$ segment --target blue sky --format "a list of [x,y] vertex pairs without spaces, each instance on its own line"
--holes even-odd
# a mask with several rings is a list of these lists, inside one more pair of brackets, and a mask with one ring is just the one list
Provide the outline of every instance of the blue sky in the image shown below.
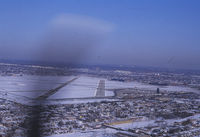
[[72,61],[84,63],[109,64],[123,64],[143,66],[151,66],[160,67],[179,68],[200,69],[200,64],[198,60],[200,59],[200,42],[199,38],[200,34],[200,7],[199,9],[200,1],[196,0],[58,0],[60,1],[52,0],[0,0],[0,58],[7,59],[40,60],[67,62]]

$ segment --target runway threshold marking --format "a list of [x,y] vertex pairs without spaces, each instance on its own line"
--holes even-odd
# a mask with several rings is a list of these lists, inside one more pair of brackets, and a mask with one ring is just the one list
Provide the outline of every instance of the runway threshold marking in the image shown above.
[[54,94],[60,89],[69,84],[79,78],[77,76],[76,78],[72,78],[74,79],[68,81],[61,85],[55,88],[50,90],[44,94],[36,98],[36,99],[41,100],[41,99],[45,99]]

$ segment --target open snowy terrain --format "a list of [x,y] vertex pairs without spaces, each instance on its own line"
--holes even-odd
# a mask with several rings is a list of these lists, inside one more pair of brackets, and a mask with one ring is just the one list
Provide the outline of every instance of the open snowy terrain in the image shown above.
[[78,77],[78,78],[67,85],[60,89],[54,94],[50,95],[47,99],[57,99],[78,98],[82,98],[95,97],[95,93],[97,89],[100,80],[105,80],[105,96],[112,96],[115,94],[111,91],[114,89],[125,88],[134,88],[148,90],[156,90],[157,87],[164,91],[178,91],[199,92],[198,90],[187,87],[175,86],[158,86],[140,83],[138,82],[127,82],[111,81],[104,78],[95,77],[83,76],[85,75],[77,76],[35,76],[26,75],[22,76],[1,76],[0,79],[0,89],[1,93],[0,95],[1,97],[16,101],[16,100],[19,102],[21,98],[23,100],[34,99],[44,94],[50,90],[55,88],[72,79],[76,77]]

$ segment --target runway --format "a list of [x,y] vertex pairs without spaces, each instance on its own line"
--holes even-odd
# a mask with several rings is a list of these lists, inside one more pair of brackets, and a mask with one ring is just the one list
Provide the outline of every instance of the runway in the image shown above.
[[100,80],[99,83],[98,87],[96,91],[96,95],[94,96],[99,97],[105,97],[105,80]]

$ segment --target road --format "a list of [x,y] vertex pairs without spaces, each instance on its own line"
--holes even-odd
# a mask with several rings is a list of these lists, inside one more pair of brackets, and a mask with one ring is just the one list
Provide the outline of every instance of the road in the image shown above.
[[72,82],[77,79],[79,78],[77,77],[75,78],[71,79],[73,80],[68,81],[63,84],[59,86],[54,89],[49,90],[49,91],[42,95],[36,98],[37,99],[42,100],[40,99],[45,99],[54,94],[60,89]]

